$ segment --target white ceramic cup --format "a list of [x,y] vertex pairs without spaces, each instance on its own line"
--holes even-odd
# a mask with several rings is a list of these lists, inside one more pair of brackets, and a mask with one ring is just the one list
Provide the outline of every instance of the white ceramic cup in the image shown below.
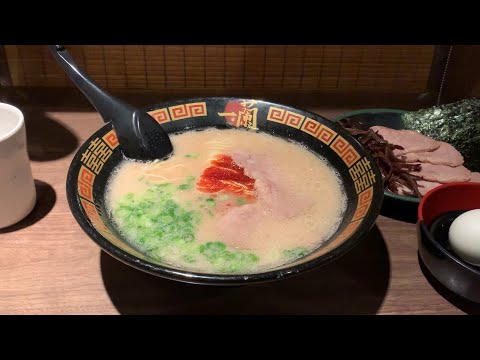
[[27,150],[27,143],[24,117],[21,111],[17,108],[8,104],[0,103],[0,228],[4,228],[18,222],[27,216],[31,212],[35,205],[36,199],[36,191]]

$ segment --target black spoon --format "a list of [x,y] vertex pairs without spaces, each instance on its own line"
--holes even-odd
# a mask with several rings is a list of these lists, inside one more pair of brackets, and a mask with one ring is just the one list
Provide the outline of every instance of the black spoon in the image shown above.
[[165,158],[173,152],[173,147],[167,134],[162,128],[153,118],[143,111],[137,109],[113,97],[104,91],[79,69],[67,50],[61,45],[49,45],[49,49],[73,82],[84,94],[100,114],[105,122],[111,122],[114,129],[117,135],[122,152],[127,157],[132,159],[146,161]]

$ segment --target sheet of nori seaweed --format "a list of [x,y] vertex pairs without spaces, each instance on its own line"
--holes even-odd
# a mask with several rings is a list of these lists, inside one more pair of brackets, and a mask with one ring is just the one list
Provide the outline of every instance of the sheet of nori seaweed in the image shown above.
[[480,171],[480,99],[472,98],[453,103],[436,106],[412,112],[408,112],[401,115],[406,129],[415,130],[433,139],[446,142],[452,145],[463,155],[465,161],[464,166],[473,171]]

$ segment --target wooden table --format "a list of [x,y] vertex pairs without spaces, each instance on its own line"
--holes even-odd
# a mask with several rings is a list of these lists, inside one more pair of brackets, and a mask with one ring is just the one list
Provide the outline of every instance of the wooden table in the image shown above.
[[[417,256],[417,241],[415,225],[380,216],[375,227],[359,245],[341,259],[325,267],[293,278],[267,284],[244,287],[224,288],[189,285],[162,279],[141,272],[124,265],[103,252],[81,229],[71,214],[66,200],[65,187],[67,169],[78,146],[103,124],[98,114],[90,111],[45,111],[42,107],[23,107],[27,121],[29,149],[34,177],[37,181],[38,203],[32,214],[20,223],[7,229],[0,230],[0,314],[7,314],[422,314],[451,314],[480,313],[480,306],[461,301],[438,285],[433,278],[429,282],[421,270]],[[311,109],[330,118],[350,109],[335,109],[323,107]]]

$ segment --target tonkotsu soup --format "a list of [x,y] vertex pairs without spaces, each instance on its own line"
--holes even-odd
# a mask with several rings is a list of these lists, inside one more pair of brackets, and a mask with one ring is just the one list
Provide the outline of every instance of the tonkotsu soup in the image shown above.
[[211,129],[202,131],[191,131],[170,136],[175,152],[168,160],[145,163],[124,160],[109,179],[106,200],[108,210],[118,230],[132,246],[155,260],[177,267],[205,273],[251,273],[269,269],[295,260],[306,255],[320,246],[337,230],[346,207],[346,198],[340,178],[328,163],[302,146],[270,135],[232,129],[225,130]]

